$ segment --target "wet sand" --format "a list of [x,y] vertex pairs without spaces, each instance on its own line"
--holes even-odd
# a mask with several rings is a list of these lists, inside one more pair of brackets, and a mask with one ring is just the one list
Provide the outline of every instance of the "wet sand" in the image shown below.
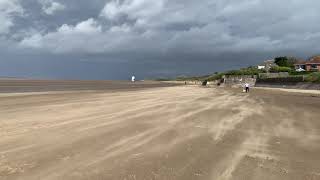
[[134,83],[127,81],[98,81],[86,80],[88,81],[82,80],[37,80],[15,79],[0,79],[0,93],[9,93],[32,92],[36,92],[59,91],[69,91],[84,90],[107,91],[134,90],[148,88],[173,86],[173,84],[171,83],[152,81],[138,81]]
[[228,180],[238,179],[253,180],[259,179],[288,180],[313,180],[320,179],[320,99],[317,95],[257,89],[246,95],[235,89],[202,88],[195,86],[179,86],[145,89],[134,91],[107,92],[99,91],[84,91],[35,93],[1,94],[0,99],[0,180],[74,180],[96,180],[100,179],[113,180]]

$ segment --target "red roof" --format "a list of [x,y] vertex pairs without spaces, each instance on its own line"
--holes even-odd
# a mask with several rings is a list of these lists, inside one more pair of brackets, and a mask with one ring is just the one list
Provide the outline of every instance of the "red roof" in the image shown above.
[[320,56],[316,56],[311,58],[310,59],[310,60],[305,63],[307,64],[320,64]]

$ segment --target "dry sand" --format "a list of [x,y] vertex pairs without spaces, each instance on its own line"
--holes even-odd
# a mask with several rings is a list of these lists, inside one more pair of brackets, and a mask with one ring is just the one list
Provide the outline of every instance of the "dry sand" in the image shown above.
[[254,90],[250,95],[231,90],[188,86],[145,89],[137,91],[119,92],[84,91],[37,93],[1,94],[0,100],[0,180],[9,180],[127,180],[227,180],[231,179],[254,180],[272,179],[277,180],[313,180],[320,179],[320,98],[312,95],[262,90]]
[[320,95],[320,90],[316,90],[300,89],[296,89],[276,88],[260,87],[255,87],[255,89],[261,89],[273,91],[281,91],[294,93],[298,93],[311,94]]

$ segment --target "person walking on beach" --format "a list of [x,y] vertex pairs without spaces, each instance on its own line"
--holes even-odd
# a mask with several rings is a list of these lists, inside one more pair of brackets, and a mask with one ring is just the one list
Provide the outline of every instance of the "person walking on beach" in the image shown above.
[[131,81],[134,82],[135,82],[135,76],[132,76]]
[[248,94],[250,90],[250,86],[249,83],[245,83],[244,86],[246,94],[247,92]]

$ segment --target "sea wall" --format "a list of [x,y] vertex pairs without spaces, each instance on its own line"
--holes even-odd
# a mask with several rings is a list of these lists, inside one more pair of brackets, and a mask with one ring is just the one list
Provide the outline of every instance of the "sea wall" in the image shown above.
[[251,87],[255,86],[256,82],[257,76],[245,75],[241,75],[243,76],[226,76],[222,77],[224,78],[224,86],[231,87],[241,87],[246,83],[248,83]]
[[320,83],[316,83],[300,82],[262,82],[258,80],[255,86],[258,87],[262,87],[279,88],[297,89],[317,90],[320,90]]
[[243,86],[244,83],[249,83],[251,87],[263,87],[278,88],[299,89],[320,90],[320,83],[315,83],[305,82],[305,80],[303,76],[284,77],[270,78],[259,78],[256,76],[225,76],[224,79],[224,86],[229,87],[239,87]]

